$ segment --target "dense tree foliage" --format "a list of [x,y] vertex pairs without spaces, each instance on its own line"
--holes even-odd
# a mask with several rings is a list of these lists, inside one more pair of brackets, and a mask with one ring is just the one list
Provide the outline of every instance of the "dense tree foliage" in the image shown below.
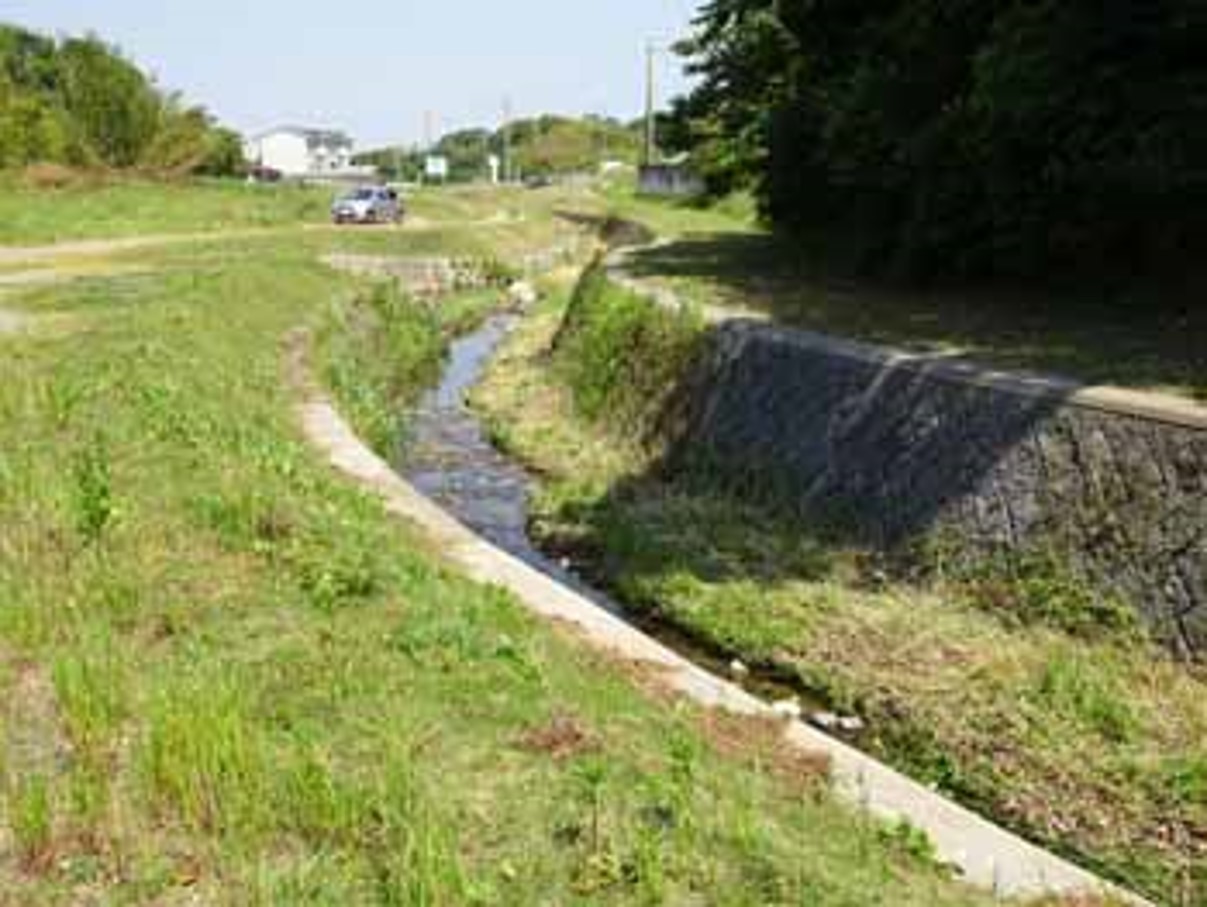
[[603,117],[590,116],[579,119],[553,116],[544,116],[534,119],[522,120],[512,125],[510,139],[515,163],[521,173],[545,175],[595,171],[602,161],[615,160],[631,163],[636,161],[640,146],[640,127]]
[[0,25],[0,168],[45,163],[122,168],[138,167],[171,172],[235,173],[242,164],[241,144],[236,133],[218,127],[202,108],[184,104],[179,96],[161,91],[154,82],[116,50],[93,36],[58,41],[11,26]]
[[[577,118],[547,115],[512,122],[505,137],[503,130],[472,128],[449,133],[438,141],[432,151],[449,159],[449,181],[464,182],[485,178],[489,173],[488,157],[495,154],[501,161],[509,150],[511,174],[522,176],[552,176],[596,171],[603,160],[614,160],[635,163],[640,147],[640,124],[626,124],[609,118],[594,116]],[[398,149],[381,149],[357,155],[357,162],[378,166],[389,176],[400,175],[404,178],[415,178],[422,170],[424,152]]]
[[1202,258],[1207,195],[1207,6],[1196,0],[1021,0],[990,4],[966,0],[713,0],[702,8],[695,33],[682,47],[701,79],[698,88],[675,109],[689,130],[695,156],[714,189],[751,183],[774,223],[817,242],[834,261],[877,272],[920,277],[971,275],[1029,279],[1060,274],[1170,275]]

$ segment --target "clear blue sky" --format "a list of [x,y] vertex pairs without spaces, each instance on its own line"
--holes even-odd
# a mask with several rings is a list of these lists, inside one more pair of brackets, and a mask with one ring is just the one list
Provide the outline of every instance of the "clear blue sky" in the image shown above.
[[[671,40],[686,33],[699,0],[358,0],[67,0],[0,0],[0,20],[44,31],[73,34],[92,29],[156,75],[164,86],[182,91],[190,101],[203,103],[233,127],[249,132],[281,123],[343,127],[354,134],[362,146],[397,140],[422,140],[427,109],[436,112],[438,133],[467,125],[497,125],[505,95],[511,97],[517,115],[551,112],[572,113],[600,112],[627,118],[638,115],[643,103],[643,44],[649,39]],[[678,62],[665,57],[659,64],[661,98],[685,86]]]

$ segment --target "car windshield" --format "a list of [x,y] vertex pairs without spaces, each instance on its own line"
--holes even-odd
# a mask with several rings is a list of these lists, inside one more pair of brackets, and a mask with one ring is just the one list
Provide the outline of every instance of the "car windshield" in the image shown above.
[[345,200],[360,201],[373,199],[375,195],[374,190],[366,188],[356,190],[345,196]]

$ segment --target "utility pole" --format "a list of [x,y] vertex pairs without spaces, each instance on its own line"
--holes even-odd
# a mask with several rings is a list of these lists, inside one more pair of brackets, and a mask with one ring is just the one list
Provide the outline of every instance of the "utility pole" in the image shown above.
[[657,143],[655,113],[656,96],[655,75],[655,62],[658,49],[655,43],[652,41],[647,44],[646,53],[646,109],[644,162],[648,167],[656,163],[657,149]]

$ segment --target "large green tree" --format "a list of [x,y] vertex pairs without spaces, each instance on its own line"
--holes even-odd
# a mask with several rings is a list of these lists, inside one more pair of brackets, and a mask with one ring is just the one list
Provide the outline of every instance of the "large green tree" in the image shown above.
[[164,92],[120,52],[94,36],[59,41],[12,26],[0,25],[0,168],[43,162],[182,172],[235,173],[242,167],[241,147],[236,135],[219,127],[203,108],[187,105],[177,95]]
[[678,107],[705,173],[719,189],[751,181],[773,222],[805,238],[835,262],[877,272],[921,277],[979,275],[997,278],[1172,274],[1201,260],[1207,181],[1207,69],[1201,51],[1207,32],[1207,6],[1199,0],[1017,0],[994,4],[965,0],[713,0],[702,8],[695,33],[683,46],[701,82]]

